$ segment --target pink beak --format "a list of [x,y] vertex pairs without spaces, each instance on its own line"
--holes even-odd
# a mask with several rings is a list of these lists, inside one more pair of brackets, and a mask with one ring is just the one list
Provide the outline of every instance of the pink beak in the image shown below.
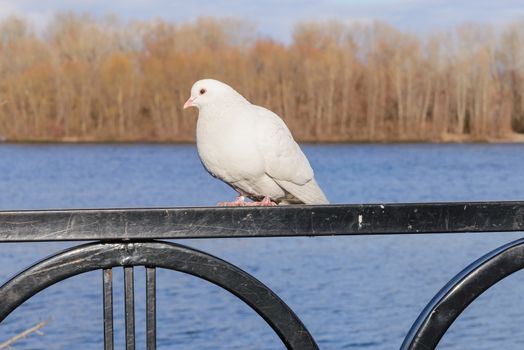
[[183,109],[189,108],[190,107],[194,107],[193,102],[195,98],[191,98],[191,96],[185,103],[183,107]]

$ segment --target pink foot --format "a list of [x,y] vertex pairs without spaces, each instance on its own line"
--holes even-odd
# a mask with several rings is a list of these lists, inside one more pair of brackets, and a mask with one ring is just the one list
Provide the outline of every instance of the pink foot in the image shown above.
[[265,196],[262,201],[257,202],[253,202],[247,203],[244,205],[251,206],[275,206],[277,205],[275,202],[271,201],[270,197],[266,196]]
[[235,201],[231,202],[220,202],[216,205],[221,206],[233,207],[236,206],[245,206],[247,203],[243,200],[245,200],[244,196],[240,195],[236,197]]

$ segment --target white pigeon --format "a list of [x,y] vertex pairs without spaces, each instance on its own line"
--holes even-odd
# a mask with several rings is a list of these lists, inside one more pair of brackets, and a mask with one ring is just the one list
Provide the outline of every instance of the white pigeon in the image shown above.
[[[211,79],[205,79],[195,82],[191,89],[191,96],[184,105],[184,109],[196,106],[199,110],[196,132],[198,152],[203,165],[210,174],[233,187],[240,194],[234,202],[222,202],[218,205],[231,206],[255,205],[264,206],[279,204],[329,204],[328,200],[314,179],[314,173],[307,159],[282,119],[277,115],[268,109],[252,104],[240,94],[225,83]],[[248,197],[255,202],[245,202],[243,197]]]

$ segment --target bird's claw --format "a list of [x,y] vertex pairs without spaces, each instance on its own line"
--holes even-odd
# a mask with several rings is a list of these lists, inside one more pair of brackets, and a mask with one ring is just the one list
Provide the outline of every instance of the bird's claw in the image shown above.
[[246,205],[251,206],[274,206],[278,205],[274,202],[270,200],[272,199],[266,195],[263,199],[263,200],[256,202],[246,203]]
[[260,201],[250,202],[245,202],[245,198],[243,196],[239,196],[232,202],[220,202],[216,205],[223,207],[227,207],[248,206],[274,206],[278,205],[276,203],[272,201],[270,197],[266,196]]
[[220,202],[216,205],[223,207],[232,207],[241,206],[245,206],[246,204],[244,196],[240,196],[236,197],[235,201],[231,202]]

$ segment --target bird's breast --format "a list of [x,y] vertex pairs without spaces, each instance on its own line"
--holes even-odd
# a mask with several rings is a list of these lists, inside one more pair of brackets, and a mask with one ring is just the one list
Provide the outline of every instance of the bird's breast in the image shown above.
[[250,126],[241,121],[232,122],[224,118],[210,118],[207,116],[199,116],[197,124],[197,146],[199,155],[205,167],[210,173],[223,180],[230,183],[262,174],[265,170],[262,156],[261,156],[254,140],[253,140]]

